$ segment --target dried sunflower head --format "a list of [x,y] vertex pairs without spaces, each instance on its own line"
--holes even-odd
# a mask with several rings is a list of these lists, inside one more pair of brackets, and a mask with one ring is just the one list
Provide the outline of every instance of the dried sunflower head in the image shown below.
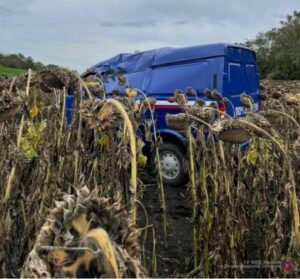
[[[262,129],[267,131],[268,133],[272,133],[271,129],[272,127],[271,123],[263,116],[260,114],[251,112],[247,115],[246,120],[247,121],[248,121]],[[262,134],[256,131],[255,130],[255,134],[260,137],[263,136]]]
[[117,75],[118,83],[121,85],[125,85],[127,83],[127,79],[125,75],[121,73]]
[[195,104],[198,106],[204,106],[205,105],[205,101],[204,101],[201,99],[197,99],[196,101],[195,99]]
[[137,91],[134,89],[129,87],[125,89],[125,93],[127,97],[136,97],[137,95]]
[[287,94],[286,94],[284,98],[285,102],[286,100],[287,105],[298,106],[300,106],[300,98],[297,97],[297,95]]
[[216,119],[217,113],[214,109],[213,111],[210,107],[197,106],[199,105],[195,104],[188,110],[188,113],[208,123],[210,123],[214,121]]
[[173,96],[168,98],[167,100],[171,103],[175,103],[180,104],[178,105],[182,108],[185,108],[187,103],[187,100],[185,95],[183,91],[179,90],[175,90]]
[[69,276],[74,277],[138,277],[136,278],[145,277],[145,271],[140,262],[140,249],[138,238],[140,233],[132,224],[127,213],[122,206],[118,203],[111,204],[107,199],[98,197],[99,194],[97,190],[91,192],[85,187],[77,190],[75,195],[65,195],[62,201],[55,202],[56,206],[51,212],[39,233],[34,247],[28,256],[22,270],[22,277],[65,277]]
[[219,102],[221,102],[223,99],[222,95],[221,94],[221,93],[214,89],[211,93],[211,98],[216,101]]
[[273,91],[271,95],[272,98],[277,99],[281,99],[283,96],[282,92],[280,92],[276,90],[277,91]]
[[20,110],[22,102],[22,98],[10,92],[6,91],[2,91],[1,93],[0,91],[0,123],[1,123],[7,120],[13,116]]
[[239,144],[243,143],[247,141],[251,138],[251,132],[246,126],[241,123],[236,119],[225,119],[218,122],[214,125],[215,130],[218,134],[218,138],[223,141],[228,143],[235,144]]
[[209,108],[210,107],[214,109],[218,109],[218,104],[216,102],[212,102],[209,104]]
[[212,92],[210,90],[206,88],[203,93],[207,98],[212,99]]
[[156,99],[154,98],[146,98],[142,100],[141,103],[141,107],[145,109],[146,110],[148,110],[150,105],[151,109],[155,104],[156,103]]
[[195,96],[196,97],[197,96],[197,92],[191,87],[187,87],[186,94],[189,96]]
[[119,126],[121,121],[119,115],[116,111],[112,106],[107,106],[103,109],[102,109],[106,101],[102,99],[89,100],[89,99],[82,102],[80,111],[82,114],[83,119],[91,129],[97,129],[100,131],[104,131],[109,130],[115,128]]
[[299,160],[300,158],[300,135],[293,144],[293,150],[295,155]]
[[87,77],[85,82],[88,88],[94,96],[96,96],[102,98],[105,94],[105,89],[101,80],[96,76],[92,75],[88,77]]
[[263,85],[260,85],[260,90],[265,90],[267,88]]
[[74,90],[75,89],[79,88],[79,82],[75,75],[71,72],[67,70],[60,68],[47,68],[38,72],[33,78],[33,80],[40,89],[45,92],[51,92],[53,88],[59,89],[63,89],[63,87],[70,88]]
[[267,100],[269,98],[267,94],[263,92],[262,91],[259,95],[259,99],[263,101]]
[[183,113],[178,113],[180,114],[166,114],[165,119],[166,117],[166,122],[169,127],[175,130],[182,131],[186,131],[190,124],[190,121],[187,114]]
[[207,89],[205,89],[203,93],[207,98],[220,102],[224,99],[223,98],[221,94],[215,89],[214,89],[211,91]]
[[13,78],[8,76],[4,76],[0,75],[0,92],[4,90],[8,90],[9,89],[12,82]]
[[120,96],[121,92],[118,90],[114,89],[113,91],[112,89],[112,95],[113,97]]

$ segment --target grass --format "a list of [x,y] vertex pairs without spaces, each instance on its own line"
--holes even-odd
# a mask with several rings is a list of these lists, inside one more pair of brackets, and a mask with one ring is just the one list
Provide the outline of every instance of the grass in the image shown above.
[[7,67],[0,65],[0,75],[6,75],[10,76],[19,75],[24,73],[28,70],[24,69],[20,69]]

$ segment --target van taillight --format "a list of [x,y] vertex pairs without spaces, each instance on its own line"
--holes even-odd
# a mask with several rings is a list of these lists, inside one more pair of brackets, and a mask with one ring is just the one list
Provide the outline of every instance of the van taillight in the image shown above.
[[225,104],[219,104],[218,107],[219,111],[222,112],[226,112],[226,108]]

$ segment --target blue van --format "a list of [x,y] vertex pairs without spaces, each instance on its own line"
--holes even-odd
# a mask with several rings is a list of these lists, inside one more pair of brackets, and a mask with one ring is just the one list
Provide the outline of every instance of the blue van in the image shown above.
[[[166,113],[177,113],[181,110],[177,104],[170,103],[166,100],[172,96],[176,89],[186,91],[187,87],[192,87],[204,101],[209,101],[203,93],[205,89],[215,89],[232,102],[233,106],[227,105],[220,108],[230,115],[241,117],[245,115],[245,108],[240,101],[240,93],[246,93],[254,99],[254,110],[259,111],[259,77],[257,68],[255,52],[243,46],[232,44],[220,43],[180,48],[164,48],[129,54],[119,54],[110,59],[94,65],[83,77],[91,74],[104,75],[109,72],[120,72],[125,75],[131,87],[140,89],[144,94],[157,100],[155,107],[158,131],[163,140],[163,144],[159,148],[164,182],[173,185],[178,185],[182,184],[186,176],[184,171],[183,162],[186,150],[186,143],[184,135],[166,126],[165,117]],[[105,86],[107,93],[112,93],[114,89],[123,93],[127,85],[120,85],[117,79],[111,78],[105,81]],[[189,103],[193,103],[194,97],[189,97]]]

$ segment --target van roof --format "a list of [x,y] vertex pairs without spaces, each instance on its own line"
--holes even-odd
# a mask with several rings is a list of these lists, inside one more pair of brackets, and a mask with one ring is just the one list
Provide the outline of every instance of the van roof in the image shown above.
[[145,70],[150,67],[166,64],[174,63],[184,61],[189,61],[198,59],[205,58],[220,56],[224,56],[226,53],[226,47],[236,47],[251,50],[243,46],[235,44],[221,43],[211,44],[178,48],[173,48],[169,47],[145,51],[132,54],[128,53],[122,53],[115,56],[107,60],[98,63],[91,68],[92,72],[99,73],[104,73],[110,71],[120,71],[126,73],[136,72]]

